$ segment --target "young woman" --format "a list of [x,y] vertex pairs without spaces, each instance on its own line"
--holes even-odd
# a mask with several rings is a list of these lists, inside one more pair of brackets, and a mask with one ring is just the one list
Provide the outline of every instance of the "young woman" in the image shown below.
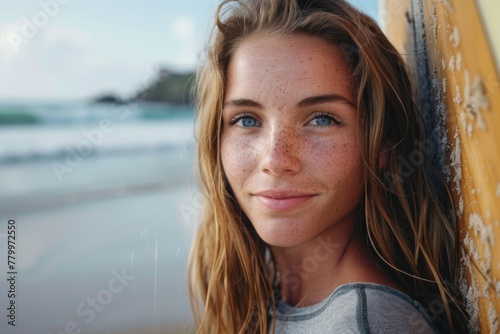
[[[201,183],[206,199],[204,217],[193,245],[190,266],[190,286],[191,298],[200,333],[422,333],[462,331],[465,322],[459,297],[453,288],[457,278],[457,258],[456,233],[446,185],[428,162],[428,152],[424,150],[425,131],[404,62],[371,18],[341,0],[242,0],[223,2],[219,8],[216,26],[205,64],[198,76],[198,160]],[[412,162],[411,172],[400,167],[403,160]]]

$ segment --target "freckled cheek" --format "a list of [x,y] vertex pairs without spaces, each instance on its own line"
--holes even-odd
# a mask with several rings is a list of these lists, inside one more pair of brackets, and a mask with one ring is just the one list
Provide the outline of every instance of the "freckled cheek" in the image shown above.
[[359,173],[361,169],[361,164],[362,162],[358,146],[346,140],[338,140],[336,141],[328,141],[312,146],[307,161],[315,167],[312,167],[319,171],[325,171],[329,174],[333,174],[341,176],[349,176],[355,173]]
[[228,137],[222,139],[221,149],[221,155],[223,166],[230,183],[234,182],[238,182],[237,180],[244,182],[247,174],[251,172],[255,166],[255,151],[252,145],[247,142],[249,141],[242,139],[236,139]]

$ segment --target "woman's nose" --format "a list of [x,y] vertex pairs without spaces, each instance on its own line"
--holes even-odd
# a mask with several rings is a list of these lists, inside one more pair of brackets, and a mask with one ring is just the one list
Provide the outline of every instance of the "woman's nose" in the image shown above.
[[269,130],[262,146],[263,150],[260,166],[262,171],[271,175],[278,176],[286,174],[293,174],[297,173],[301,170],[300,147],[300,135],[290,126],[278,126]]

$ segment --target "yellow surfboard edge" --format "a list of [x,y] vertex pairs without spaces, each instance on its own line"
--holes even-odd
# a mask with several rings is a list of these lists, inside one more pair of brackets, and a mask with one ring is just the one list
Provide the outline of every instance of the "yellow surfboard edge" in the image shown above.
[[475,0],[480,13],[483,26],[488,38],[489,46],[490,44],[491,49],[495,56],[497,68],[497,74],[500,70],[500,21],[498,18],[498,13],[500,13],[500,1],[496,0]]
[[500,7],[498,0],[380,0],[380,20],[384,31],[416,72],[418,88],[423,94],[424,103],[431,103],[430,116],[433,138],[444,130],[442,139],[436,141],[438,148],[437,153],[446,157],[442,167],[444,174],[448,176],[453,189],[456,214],[459,219],[461,251],[461,279],[460,290],[466,298],[470,318],[469,329],[471,333],[499,333],[498,314],[500,310],[500,116],[499,44],[500,39],[499,19],[492,16],[491,9]]

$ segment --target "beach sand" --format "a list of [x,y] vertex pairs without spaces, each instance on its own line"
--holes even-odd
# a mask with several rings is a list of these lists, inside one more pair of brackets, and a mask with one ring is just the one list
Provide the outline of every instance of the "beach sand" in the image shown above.
[[[190,323],[181,323],[177,324],[173,323],[168,325],[158,328],[147,327],[122,330],[115,332],[108,332],[111,334],[195,334],[196,332],[194,325]],[[87,334],[93,334],[92,332]]]
[[[89,158],[72,174],[79,177],[61,184],[46,180],[51,177],[50,160],[16,165],[0,165],[0,174],[13,176],[19,169],[25,176],[14,189],[25,189],[17,194],[1,194],[0,235],[6,235],[6,220],[15,218],[17,226],[18,316],[15,331],[4,321],[0,322],[0,333],[31,333],[56,334],[63,333],[68,323],[74,324],[85,333],[194,333],[187,295],[186,264],[200,209],[200,197],[193,168],[193,147],[180,147],[175,149],[135,154]],[[0,268],[6,268],[6,243],[0,243]],[[0,308],[5,309],[8,298],[0,298]],[[29,191],[30,181],[34,190]]]

